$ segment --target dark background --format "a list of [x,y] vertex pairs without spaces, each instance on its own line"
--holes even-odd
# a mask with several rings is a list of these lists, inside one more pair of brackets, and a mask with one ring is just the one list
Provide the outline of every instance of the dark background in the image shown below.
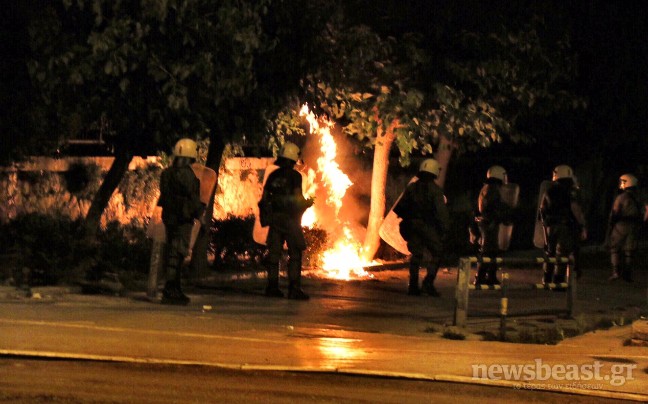
[[[521,129],[531,134],[535,141],[524,145],[504,143],[479,152],[469,152],[453,160],[448,176],[446,191],[451,199],[466,195],[473,200],[491,164],[500,164],[507,168],[510,180],[521,186],[521,206],[532,219],[540,181],[550,178],[552,168],[559,164],[568,164],[574,167],[583,191],[587,216],[590,223],[591,242],[601,242],[608,210],[615,193],[618,176],[626,172],[634,172],[644,184],[648,179],[648,164],[645,156],[648,108],[648,29],[645,1],[487,1],[354,0],[343,3],[348,15],[358,23],[368,24],[381,34],[398,36],[404,32],[415,31],[430,39],[430,46],[441,46],[443,37],[467,30],[486,32],[499,25],[514,25],[516,21],[524,21],[535,15],[543,18],[548,28],[547,35],[564,30],[569,32],[578,62],[577,81],[568,85],[588,102],[585,110],[522,123]],[[45,153],[47,133],[36,133],[20,112],[31,107],[34,97],[24,61],[29,54],[26,25],[30,14],[38,11],[37,3],[29,1],[15,1],[3,6],[0,48],[0,141],[2,156],[21,148],[33,154]],[[107,149],[81,150],[70,148],[65,152],[97,154],[110,153]],[[520,226],[520,240],[528,240],[529,229],[525,224]],[[530,246],[530,242],[519,241],[517,247]]]

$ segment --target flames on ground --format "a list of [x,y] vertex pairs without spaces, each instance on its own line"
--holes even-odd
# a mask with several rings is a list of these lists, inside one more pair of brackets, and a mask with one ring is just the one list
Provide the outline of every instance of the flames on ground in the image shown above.
[[306,184],[304,192],[305,197],[315,197],[315,204],[305,212],[302,221],[302,227],[319,227],[327,232],[330,242],[330,247],[323,252],[321,258],[322,265],[321,270],[323,278],[346,279],[373,277],[362,268],[374,264],[361,259],[362,243],[358,241],[364,236],[364,230],[346,220],[340,218],[340,210],[347,191],[353,184],[349,177],[341,169],[337,161],[337,145],[331,131],[334,123],[325,118],[315,116],[305,105],[299,113],[308,121],[310,126],[309,141],[317,140],[319,145],[317,156],[311,156],[316,158],[316,167],[312,168],[304,167],[305,180]]

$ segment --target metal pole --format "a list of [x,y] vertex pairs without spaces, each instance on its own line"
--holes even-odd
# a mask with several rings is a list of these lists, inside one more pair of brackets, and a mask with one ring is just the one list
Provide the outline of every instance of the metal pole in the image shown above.
[[568,271],[568,287],[569,289],[567,295],[567,305],[568,313],[570,318],[574,318],[575,304],[576,300],[577,288],[577,281],[575,272],[573,270],[573,260],[570,260],[568,266],[567,265]]
[[453,324],[459,327],[465,327],[466,323],[468,307],[469,287],[471,263],[469,259],[464,258],[460,258],[457,279],[457,285],[455,291],[455,312]]
[[502,273],[502,290],[500,305],[500,340],[505,342],[506,338],[506,326],[508,307],[508,301],[507,292],[509,280],[509,273]]
[[148,280],[147,287],[147,297],[152,298],[156,298],[157,294],[157,286],[159,273],[162,268],[164,261],[163,256],[165,243],[159,241],[153,240],[151,251]]
[[[506,320],[508,313],[508,303],[507,290],[509,286],[510,274],[502,274],[503,281],[501,286],[490,286],[482,285],[478,287],[470,285],[470,274],[472,263],[487,262],[492,262],[492,258],[471,256],[459,258],[459,269],[457,277],[457,285],[455,291],[455,311],[453,325],[460,327],[465,327],[467,318],[469,295],[469,289],[475,289],[502,290],[502,296],[500,304],[500,335],[503,340],[505,337]],[[533,260],[526,258],[504,258],[498,257],[493,260],[499,264],[529,264],[536,263],[540,264],[545,262],[554,264],[559,263],[568,263],[567,272],[567,281],[563,283],[533,284],[531,288],[552,290],[557,289],[569,289],[566,297],[568,314],[573,319],[575,310],[577,293],[577,282],[574,273],[572,277],[573,269],[573,260],[566,257],[538,257]]]

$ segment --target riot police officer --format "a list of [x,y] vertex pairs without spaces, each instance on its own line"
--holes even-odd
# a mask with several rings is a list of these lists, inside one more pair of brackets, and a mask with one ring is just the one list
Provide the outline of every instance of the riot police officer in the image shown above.
[[200,200],[200,182],[190,165],[197,159],[198,151],[196,142],[191,139],[183,138],[176,143],[173,150],[173,161],[171,166],[162,171],[160,182],[160,197],[158,203],[162,208],[162,219],[165,226],[166,238],[165,266],[167,279],[162,294],[162,304],[188,304],[190,299],[183,293],[181,285],[182,265],[189,252],[189,243],[194,220],[201,218],[205,207]]
[[[612,268],[612,273],[609,279],[611,281],[621,278],[629,282],[632,282],[632,271],[633,257],[637,247],[637,239],[643,217],[644,206],[640,201],[637,188],[638,182],[637,178],[632,174],[624,174],[619,179],[619,188],[621,192],[615,199],[610,213],[608,225],[608,241],[610,252],[610,257]],[[623,261],[620,253],[623,252]]]
[[478,201],[477,214],[475,218],[480,235],[479,240],[479,251],[482,258],[490,258],[491,262],[480,262],[478,266],[475,285],[495,285],[500,283],[497,278],[498,265],[495,260],[501,252],[499,246],[499,234],[500,224],[504,222],[510,216],[509,207],[502,201],[501,192],[502,185],[508,183],[508,178],[506,170],[498,164],[488,169],[485,182],[478,196]]
[[[577,277],[581,276],[578,259],[579,251],[579,241],[587,239],[587,232],[586,223],[572,169],[566,165],[558,165],[553,171],[552,182],[544,193],[540,205],[540,214],[545,233],[546,243],[546,252],[548,257],[570,257],[573,261],[573,271]],[[543,283],[561,283],[566,282],[566,264],[549,265],[545,262]]]
[[269,225],[267,244],[269,250],[266,262],[268,274],[268,282],[265,292],[266,296],[275,297],[284,297],[283,293],[279,288],[279,264],[282,254],[284,241],[288,248],[288,274],[289,280],[288,299],[306,300],[310,298],[301,288],[302,253],[307,248],[301,225],[301,219],[305,210],[313,204],[313,200],[304,198],[302,191],[302,175],[293,168],[300,157],[300,149],[294,144],[286,141],[280,152],[275,164],[279,167],[268,176],[264,187],[262,199],[259,205],[262,225]]
[[422,290],[430,296],[439,296],[434,283],[440,264],[443,251],[443,240],[449,228],[449,214],[445,202],[445,197],[441,188],[435,183],[440,171],[439,163],[433,159],[426,159],[421,163],[417,176],[417,180],[410,183],[405,190],[400,200],[394,208],[394,212],[402,219],[399,230],[409,249],[412,254],[409,266],[409,280],[408,295],[420,295],[421,291],[418,284],[419,270],[424,261],[424,256],[427,249],[432,256],[427,266],[426,275],[422,282]]

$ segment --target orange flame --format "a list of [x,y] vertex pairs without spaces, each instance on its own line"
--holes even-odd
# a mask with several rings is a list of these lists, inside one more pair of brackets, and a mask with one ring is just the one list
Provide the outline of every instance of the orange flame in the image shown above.
[[[325,203],[334,208],[335,218],[320,218],[320,221],[331,220],[335,225],[330,227],[338,230],[332,236],[338,238],[333,242],[333,246],[322,254],[322,268],[328,278],[343,279],[349,280],[353,277],[374,277],[362,268],[372,264],[361,259],[360,253],[362,245],[354,239],[348,222],[343,222],[337,217],[342,205],[342,200],[348,189],[353,183],[341,169],[335,160],[337,156],[337,146],[331,132],[334,123],[322,117],[318,118],[304,105],[300,111],[300,116],[304,116],[310,124],[310,134],[318,136],[322,155],[317,160],[317,169],[327,195]],[[302,226],[311,227],[318,221],[316,210],[318,200],[315,205],[306,211],[302,219]],[[314,184],[315,172],[309,169],[307,177],[308,186],[305,195],[309,197],[313,196],[317,188]]]
[[[303,194],[307,197],[313,197],[317,189],[316,180],[315,182],[316,175],[315,171],[311,169],[308,169],[305,181],[303,181]],[[315,212],[314,207],[310,207],[312,208],[307,209],[303,215],[301,223],[302,227],[312,228],[315,224],[317,218]]]

